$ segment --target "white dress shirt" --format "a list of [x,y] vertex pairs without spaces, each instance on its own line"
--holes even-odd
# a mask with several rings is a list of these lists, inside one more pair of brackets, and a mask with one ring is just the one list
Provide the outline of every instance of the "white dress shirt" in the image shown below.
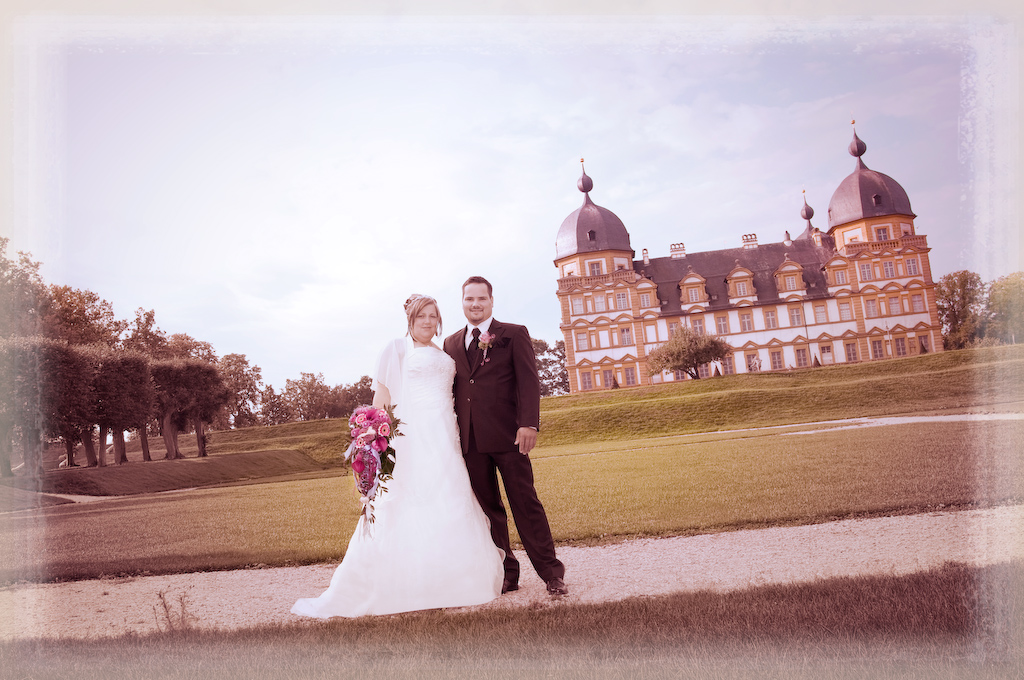
[[472,332],[474,328],[480,328],[481,334],[488,331],[493,320],[493,316],[487,318],[477,326],[468,323],[466,329],[465,348],[468,350],[472,341],[473,341]]

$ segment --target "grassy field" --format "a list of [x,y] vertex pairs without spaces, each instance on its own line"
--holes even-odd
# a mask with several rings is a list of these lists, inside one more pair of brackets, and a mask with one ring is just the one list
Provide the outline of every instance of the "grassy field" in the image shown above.
[[[99,641],[19,642],[0,646],[0,676],[87,680],[112,677],[145,680],[168,678],[431,678],[458,679],[567,678],[571,679],[716,678],[957,678],[1018,677],[1024,636],[1009,624],[1020,619],[1022,572],[1005,566],[978,568],[949,565],[904,577],[885,576],[833,579],[812,584],[770,586],[724,594],[701,592],[592,605],[563,605],[514,611],[495,610],[463,613],[435,611],[322,622],[298,621],[292,624],[229,632],[197,631],[169,616],[166,633],[142,637],[130,636]],[[996,602],[994,593],[1008,593]]]
[[[542,398],[540,448],[583,442],[596,442],[810,422],[833,419],[929,412],[961,411],[973,408],[1019,408],[1024,399],[1024,345],[930,354],[911,358],[772,373],[744,374],[654,386]],[[208,433],[210,455],[249,451],[292,450],[303,453],[323,464],[337,464],[349,441],[346,420],[334,419]],[[182,435],[180,439],[185,456],[196,455],[194,436]],[[129,461],[142,461],[139,441],[131,441],[128,447]],[[161,439],[152,437],[150,442],[153,457],[162,459],[164,452]],[[62,451],[55,449],[49,460],[53,468]]]
[[[1024,648],[1021,571],[1009,566],[978,568],[950,565],[924,574],[834,580],[803,586],[774,586],[725,595],[694,593],[589,606],[571,605],[453,615],[435,611],[349,621],[308,622],[223,633],[198,632],[185,625],[160,635],[85,642],[0,643],[0,677],[153,678],[231,677],[612,678],[712,677],[717,678],[1018,677]],[[1009,420],[888,425],[848,430],[792,425],[855,416],[1021,410],[1024,354],[1016,347],[938,354],[883,363],[709,380],[544,400],[541,446],[533,454],[538,488],[559,543],[603,543],[640,535],[678,535],[1024,501],[1019,463],[1024,444],[1024,422]],[[104,575],[161,573],[335,560],[341,557],[356,521],[357,499],[350,479],[323,467],[284,481],[199,488],[0,513],[0,581],[73,579]],[[278,477],[283,458],[331,464],[347,443],[344,421],[320,421],[214,434],[210,461],[185,460],[76,471],[122,489],[151,488],[168,469],[188,469],[176,483],[207,487],[203,470],[233,469],[253,455],[250,481]]]
[[[844,517],[906,513],[945,507],[969,507],[1023,500],[1016,463],[1024,444],[1024,420],[896,425],[790,435],[792,428],[643,439],[597,446],[582,444],[553,448],[535,459],[537,488],[547,510],[556,541],[595,544],[640,535],[683,535],[761,526],[814,523]],[[188,490],[50,507],[31,512],[0,515],[0,541],[10,547],[0,558],[0,581],[73,579],[115,574],[165,573],[264,565],[299,564],[341,559],[357,519],[358,501],[350,478],[337,476],[252,485]]]

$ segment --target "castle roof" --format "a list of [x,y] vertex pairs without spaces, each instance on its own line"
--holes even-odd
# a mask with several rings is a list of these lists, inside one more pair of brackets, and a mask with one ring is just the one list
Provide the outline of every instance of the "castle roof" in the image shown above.
[[578,189],[585,194],[583,205],[565,218],[557,233],[555,246],[556,260],[580,253],[610,250],[628,251],[632,254],[629,235],[622,221],[612,212],[593,203],[589,195],[593,187],[593,181],[584,171],[578,182]]
[[834,193],[828,207],[829,229],[864,218],[899,214],[914,217],[908,195],[899,183],[885,174],[869,169],[864,163],[861,157],[866,151],[866,144],[854,133],[854,138],[849,147],[849,153],[858,159],[854,172],[844,179]]
[[803,266],[803,277],[807,284],[806,299],[828,298],[827,282],[823,269],[824,264],[834,256],[834,239],[822,233],[822,246],[817,246],[812,239],[797,239],[788,244],[782,242],[761,244],[754,248],[744,247],[693,253],[680,258],[664,257],[651,259],[645,264],[642,259],[634,262],[634,269],[657,284],[659,300],[668,302],[660,307],[663,313],[677,314],[682,312],[679,282],[692,271],[706,280],[705,288],[709,297],[708,310],[731,308],[726,277],[738,265],[752,271],[758,304],[782,301],[778,293],[774,274],[787,259]]

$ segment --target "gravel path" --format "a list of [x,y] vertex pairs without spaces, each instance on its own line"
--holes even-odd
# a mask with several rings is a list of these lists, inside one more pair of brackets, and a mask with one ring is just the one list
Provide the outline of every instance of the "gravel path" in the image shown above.
[[[561,602],[586,603],[615,600],[635,596],[710,589],[724,591],[768,584],[805,582],[828,577],[911,573],[954,561],[981,566],[1024,559],[1024,504],[984,509],[850,520],[803,526],[737,531],[699,536],[634,540],[598,547],[560,547],[557,552],[566,565],[570,595]],[[43,637],[92,638],[133,632],[144,634],[158,630],[159,593],[163,592],[174,613],[184,596],[195,627],[231,629],[261,624],[301,620],[288,612],[296,599],[318,595],[327,586],[336,564],[320,565],[82,581],[69,583],[16,585],[0,589],[0,640]],[[518,607],[553,604],[522,554],[525,570],[521,589],[481,607]]]

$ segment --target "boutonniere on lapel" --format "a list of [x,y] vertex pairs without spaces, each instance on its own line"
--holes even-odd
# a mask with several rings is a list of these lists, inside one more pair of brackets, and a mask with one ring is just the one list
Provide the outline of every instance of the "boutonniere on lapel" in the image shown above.
[[490,361],[488,357],[488,351],[492,346],[495,336],[484,330],[479,336],[478,347],[483,353],[483,360],[481,365]]

